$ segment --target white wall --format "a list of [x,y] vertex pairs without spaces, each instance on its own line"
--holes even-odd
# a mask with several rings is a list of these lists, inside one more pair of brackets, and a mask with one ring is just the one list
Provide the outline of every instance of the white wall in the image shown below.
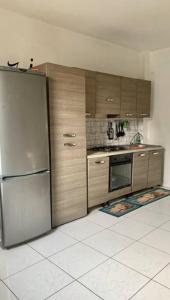
[[152,118],[148,121],[147,126],[148,132],[147,141],[150,143],[163,145],[165,148],[165,158],[164,181],[164,185],[170,187],[170,49],[155,51],[150,53],[149,64],[149,68],[150,78],[152,81],[152,99],[153,97],[152,106]]
[[71,66],[79,67],[113,73],[115,74],[141,78],[143,78],[143,56],[141,56],[139,52],[100,40],[55,27],[43,22],[34,19],[19,15],[15,13],[0,9],[0,65],[6,65],[7,61],[21,61],[20,67],[29,67],[30,58],[33,57],[35,61],[35,64],[46,62],[51,62]]

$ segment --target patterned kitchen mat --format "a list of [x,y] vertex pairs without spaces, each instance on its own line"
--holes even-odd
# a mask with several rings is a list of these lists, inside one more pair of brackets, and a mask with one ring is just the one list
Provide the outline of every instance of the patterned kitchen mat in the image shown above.
[[110,214],[117,217],[120,217],[140,207],[142,207],[141,206],[131,203],[127,202],[127,198],[123,198],[118,201],[114,202],[113,202],[108,205],[104,206],[104,207],[99,209],[99,210],[108,214]]
[[169,190],[162,188],[155,188],[151,189],[148,189],[144,191],[133,194],[133,195],[121,198],[119,201],[115,201],[115,200],[108,205],[104,206],[105,207],[98,209],[101,211],[112,215],[118,217],[122,216],[143,206],[158,200],[167,196],[170,195],[170,190]]
[[158,200],[163,198],[169,195],[170,195],[170,190],[169,190],[162,188],[152,188],[154,189],[150,189],[143,192],[137,193],[133,195],[132,196],[127,198],[127,201],[130,203],[138,205],[143,206]]

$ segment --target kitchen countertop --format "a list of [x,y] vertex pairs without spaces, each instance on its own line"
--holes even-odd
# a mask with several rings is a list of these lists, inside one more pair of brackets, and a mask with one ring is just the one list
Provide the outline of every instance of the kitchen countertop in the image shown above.
[[106,157],[116,155],[131,153],[141,152],[155,150],[165,149],[162,146],[158,145],[145,145],[145,147],[143,148],[135,149],[131,149],[115,151],[106,152],[102,151],[101,152],[99,151],[87,150],[87,158],[89,159],[101,157]]

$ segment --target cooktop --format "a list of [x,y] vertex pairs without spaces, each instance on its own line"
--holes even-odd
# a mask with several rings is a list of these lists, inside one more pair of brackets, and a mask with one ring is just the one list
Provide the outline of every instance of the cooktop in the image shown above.
[[114,145],[112,146],[104,146],[94,147],[90,149],[89,150],[97,152],[107,152],[116,151],[125,150],[125,147],[124,146]]

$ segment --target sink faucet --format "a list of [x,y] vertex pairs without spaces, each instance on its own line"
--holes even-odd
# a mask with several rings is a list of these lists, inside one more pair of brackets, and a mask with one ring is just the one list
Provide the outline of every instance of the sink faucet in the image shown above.
[[143,135],[139,132],[137,132],[133,137],[130,143],[130,145],[135,144],[141,144],[143,139]]

